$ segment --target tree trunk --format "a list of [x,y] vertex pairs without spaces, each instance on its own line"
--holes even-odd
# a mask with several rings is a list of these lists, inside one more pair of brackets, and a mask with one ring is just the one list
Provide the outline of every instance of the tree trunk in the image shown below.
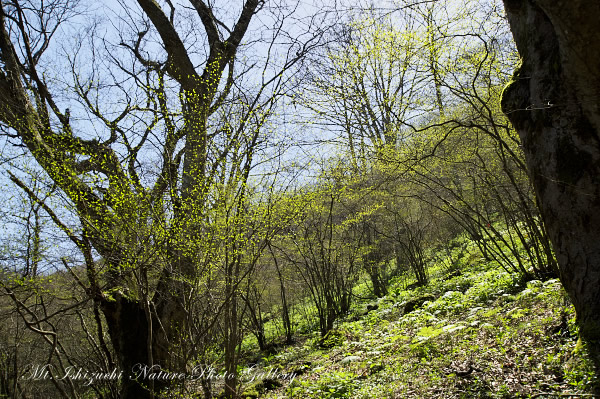
[[364,261],[364,267],[371,280],[373,287],[373,292],[376,297],[380,298],[388,294],[385,282],[383,278],[379,264],[382,259],[381,253],[381,249],[375,241],[374,237],[375,233],[369,224],[365,223],[363,227],[365,236],[365,244],[369,246],[369,251],[366,255]]
[[[149,374],[157,374],[161,371],[178,372],[185,372],[185,359],[176,351],[185,338],[184,331],[186,319],[185,307],[181,300],[184,290],[184,283],[178,283],[164,270],[151,303],[151,330],[149,326],[147,312],[142,301],[128,296],[121,291],[115,292],[111,298],[103,298],[100,303],[107,322],[109,335],[118,358],[119,369],[123,372],[120,395],[121,399],[136,398],[153,398],[152,393],[157,393],[173,384],[173,380],[164,377],[150,378]],[[151,349],[148,343],[148,333],[152,330]]]
[[285,343],[289,345],[293,343],[293,337],[291,320],[289,312],[289,306],[288,306],[286,290],[284,282],[283,277],[278,264],[275,259],[275,266],[276,264],[280,285],[280,293],[282,305],[282,318],[284,326],[286,337]]
[[379,265],[368,260],[365,261],[367,270],[373,287],[373,292],[376,297],[381,298],[387,295],[387,289],[381,274],[380,270]]
[[[589,342],[597,342],[600,338],[600,34],[597,24],[600,19],[600,2],[580,0],[504,0],[509,21],[523,63],[503,93],[502,107],[520,135],[530,175],[539,201],[541,213],[557,257],[561,280],[575,307],[581,336]],[[598,349],[597,343],[591,346]]]
[[[135,398],[151,398],[150,385],[150,380],[142,378],[137,380],[133,377],[144,367],[150,367],[148,359],[147,345],[148,331],[148,321],[142,304],[136,300],[130,299],[118,291],[111,300],[102,301],[102,309],[106,318],[113,346],[117,355],[120,369],[123,373],[121,384],[120,397],[124,399]],[[160,381],[154,381],[154,390],[158,391],[163,387]],[[154,359],[155,364],[160,364],[160,359]]]
[[[224,363],[226,374],[225,381],[225,388],[223,397],[232,399],[237,397],[238,374],[237,369],[239,359],[237,349],[241,339],[238,323],[239,323],[238,310],[238,299],[235,285],[233,281],[231,271],[227,277],[225,291],[226,303],[224,309],[224,313],[225,317],[224,321],[225,333]],[[234,276],[238,276],[240,270],[236,270]]]

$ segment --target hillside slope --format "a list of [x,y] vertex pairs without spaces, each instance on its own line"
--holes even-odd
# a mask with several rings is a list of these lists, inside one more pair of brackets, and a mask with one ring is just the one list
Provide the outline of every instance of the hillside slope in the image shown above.
[[254,369],[297,374],[292,381],[265,380],[248,382],[243,398],[447,398],[590,397],[598,380],[584,345],[578,344],[573,310],[558,280],[521,282],[518,277],[479,259],[460,270],[432,279],[430,285],[407,291],[400,282],[393,286],[389,295],[376,301],[361,304],[322,341],[315,332],[298,344],[284,349],[275,355],[264,358]]

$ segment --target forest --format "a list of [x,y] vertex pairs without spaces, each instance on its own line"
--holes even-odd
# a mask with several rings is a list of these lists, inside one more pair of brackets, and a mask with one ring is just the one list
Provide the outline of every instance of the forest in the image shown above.
[[510,0],[380,0],[376,1],[220,0],[0,0],[0,185],[0,398],[476,398],[595,397],[600,394],[600,167],[600,5],[594,1]]

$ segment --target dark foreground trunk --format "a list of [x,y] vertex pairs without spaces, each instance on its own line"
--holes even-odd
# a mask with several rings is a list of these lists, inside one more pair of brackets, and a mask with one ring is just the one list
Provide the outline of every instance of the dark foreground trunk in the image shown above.
[[[149,351],[148,334],[149,329],[147,311],[141,301],[129,298],[118,291],[110,300],[103,301],[102,309],[106,318],[112,343],[118,358],[119,370],[123,372],[122,376],[120,393],[121,399],[142,399],[151,398],[153,392],[158,393],[171,385],[173,381],[158,373],[162,370],[166,372],[180,372],[185,371],[184,366],[175,353],[180,337],[177,326],[181,318],[180,312],[175,312],[174,302],[168,303],[159,295],[155,297],[152,314],[152,334],[151,347]],[[161,315],[160,320],[157,315]]]
[[539,200],[542,216],[557,257],[561,280],[575,306],[581,336],[590,343],[589,347],[597,353],[600,336],[600,31],[597,26],[600,19],[600,3],[596,0],[505,0],[507,15],[523,63],[515,73],[513,81],[504,91],[502,107],[520,135],[530,175]]
[[120,369],[123,373],[121,383],[121,398],[150,398],[150,391],[141,384],[133,379],[133,369],[139,365],[148,365],[147,340],[147,332],[148,324],[144,310],[139,303],[118,294],[114,299],[103,303],[103,312],[106,318],[113,346],[117,355]]

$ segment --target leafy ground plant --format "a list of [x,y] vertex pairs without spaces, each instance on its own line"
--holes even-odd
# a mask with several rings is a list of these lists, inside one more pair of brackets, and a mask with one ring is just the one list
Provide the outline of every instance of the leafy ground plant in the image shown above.
[[[409,292],[399,285],[390,289],[391,294],[379,300],[377,309],[357,320],[340,323],[337,327],[336,345],[329,348],[315,346],[302,352],[303,360],[311,364],[310,370],[289,384],[264,394],[268,398],[526,398],[565,395],[590,397],[598,385],[597,375],[584,345],[578,345],[574,311],[558,280],[522,282],[518,277],[481,261],[462,270],[461,274],[450,278],[440,275],[427,286]],[[403,305],[412,299],[425,295],[434,297],[408,313],[402,311]]]

